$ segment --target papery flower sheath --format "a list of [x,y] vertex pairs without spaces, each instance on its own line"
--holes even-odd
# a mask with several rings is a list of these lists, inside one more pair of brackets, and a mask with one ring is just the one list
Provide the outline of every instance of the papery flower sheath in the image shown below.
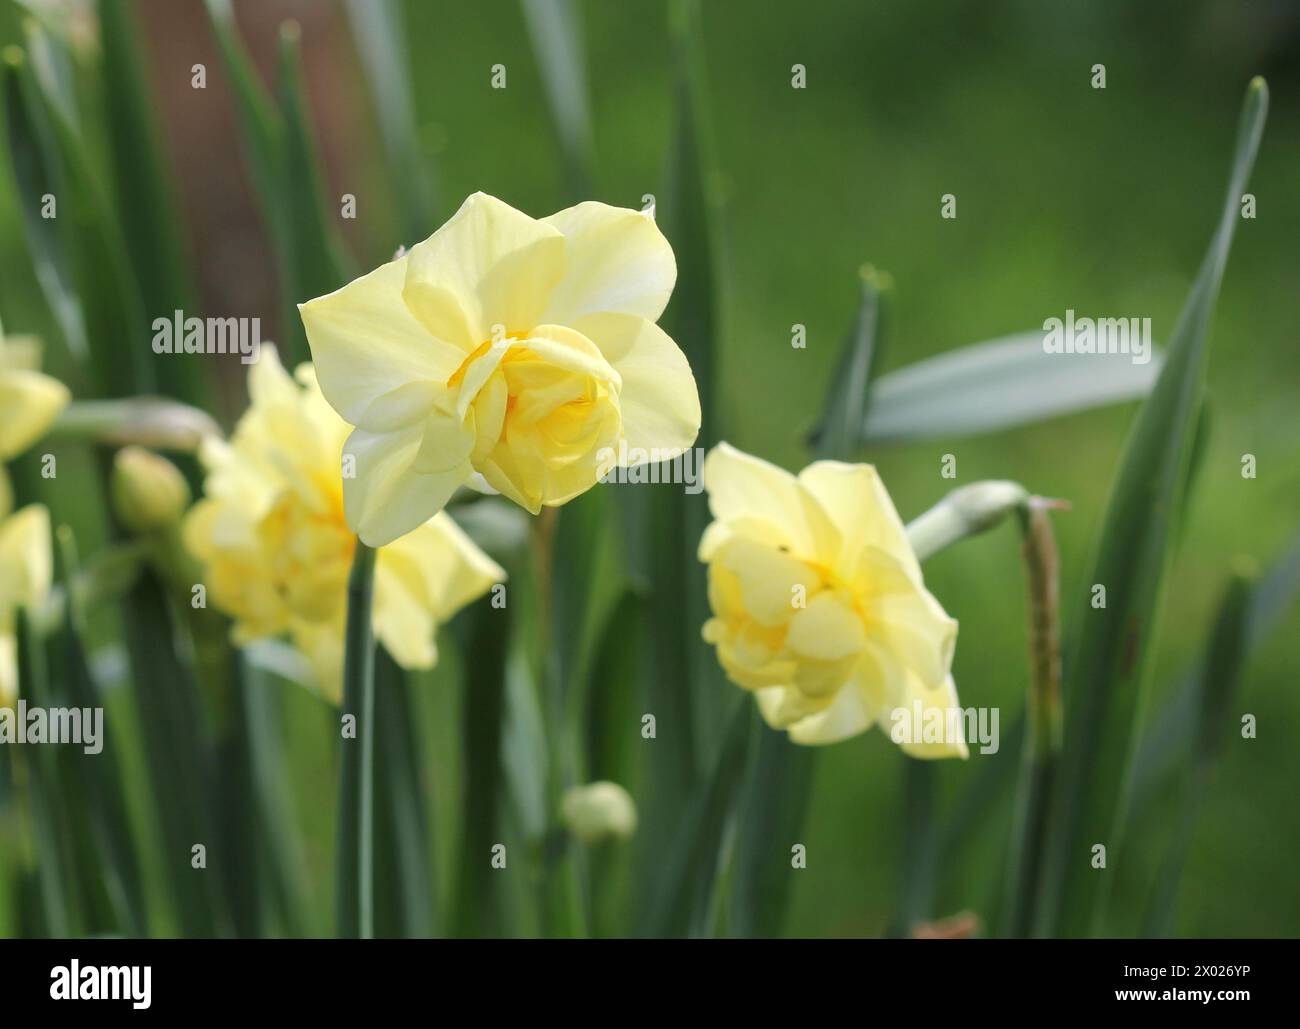
[[[753,692],[764,720],[800,744],[827,744],[851,737],[878,723],[889,733],[896,714],[947,712],[958,705],[950,670],[958,625],[924,587],[920,567],[891,500],[873,466],[818,460],[796,476],[723,443],[708,454],[702,475],[714,518],[701,539],[698,557],[708,563],[709,599],[713,614],[702,630],[731,681]],[[923,742],[919,734],[900,743],[905,751],[917,757],[967,756],[964,739]]]
[[345,446],[356,459],[357,477],[343,484],[347,521],[370,546],[386,544],[428,520],[464,484],[486,485],[536,514],[542,506],[558,506],[588,490],[621,459],[664,461],[693,444],[700,425],[699,399],[691,369],[679,347],[656,325],[675,284],[676,266],[671,248],[650,215],[589,201],[537,221],[493,197],[477,192],[436,233],[401,256],[340,289],[299,307],[325,398],[354,429]]
[[[235,619],[234,638],[239,643],[286,633],[310,661],[319,690],[334,703],[340,699],[347,579],[356,541],[343,516],[342,450],[349,428],[322,398],[311,365],[301,365],[293,378],[282,368],[274,347],[266,346],[249,376],[250,404],[229,442],[206,439],[199,454],[206,471],[205,496],[188,513],[183,528],[185,544],[205,567],[205,581],[214,604]],[[372,617],[376,637],[403,668],[429,668],[436,662],[435,630],[459,609],[505,578],[505,572],[467,537],[449,515],[440,512],[377,553]]]
[[19,606],[33,611],[45,603],[51,589],[53,564],[49,511],[41,504],[31,504],[11,514],[0,509],[0,707],[12,707],[18,695],[16,621]]

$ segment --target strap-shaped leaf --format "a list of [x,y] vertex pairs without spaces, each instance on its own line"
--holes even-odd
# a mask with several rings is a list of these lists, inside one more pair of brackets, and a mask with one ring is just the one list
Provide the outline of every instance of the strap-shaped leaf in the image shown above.
[[1159,379],[1135,422],[1112,493],[1090,582],[1106,588],[1106,607],[1094,608],[1085,601],[1067,664],[1067,721],[1051,853],[1038,931],[1080,935],[1102,927],[1111,877],[1092,863],[1093,847],[1104,845],[1109,866],[1119,860],[1133,739],[1147,687],[1146,671],[1156,629],[1163,577],[1170,562],[1177,518],[1182,509],[1203,390],[1210,322],[1239,214],[1239,203],[1255,159],[1267,111],[1267,89],[1262,79],[1255,79],[1247,92],[1219,224],[1178,322]]

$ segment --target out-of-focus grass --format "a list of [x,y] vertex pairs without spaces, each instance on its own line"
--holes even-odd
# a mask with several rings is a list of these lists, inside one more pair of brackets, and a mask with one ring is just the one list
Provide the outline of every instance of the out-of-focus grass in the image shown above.
[[[1199,652],[1232,558],[1242,552],[1266,564],[1282,550],[1300,520],[1295,296],[1300,293],[1295,246],[1300,168],[1299,70],[1278,55],[1296,52],[1296,26],[1266,22],[1271,10],[1218,1],[970,6],[961,3],[870,5],[823,0],[757,7],[742,0],[709,0],[704,18],[717,153],[728,210],[719,394],[731,442],[793,468],[804,459],[799,436],[814,422],[854,300],[857,269],[865,260],[890,270],[896,283],[885,371],[955,346],[1038,325],[1063,313],[1151,316],[1157,339],[1166,339],[1211,230],[1241,93],[1251,74],[1265,73],[1277,98],[1253,181],[1260,216],[1240,226],[1215,319],[1209,383],[1214,429],[1167,591],[1153,702]],[[483,188],[536,215],[567,204],[565,173],[517,2],[494,0],[478,4],[408,3],[416,118],[439,160],[439,221],[468,193]],[[1246,669],[1239,703],[1259,719],[1259,739],[1227,746],[1187,863],[1176,932],[1200,935],[1290,935],[1300,926],[1300,897],[1292,887],[1300,829],[1292,795],[1300,768],[1289,734],[1299,717],[1300,621],[1294,611]],[[941,455],[956,454],[960,481],[1006,477],[1074,504],[1055,524],[1061,545],[1063,610],[1075,610],[1133,406],[961,442],[941,441],[872,453],[905,518],[918,514],[953,484],[938,477]],[[897,887],[899,757],[875,732],[825,751],[805,829],[809,867],[797,876],[790,932],[813,935],[883,931]],[[595,128],[594,197],[634,208],[661,184],[671,121],[671,56],[664,7],[655,0],[581,4]],[[926,564],[927,583],[961,624],[955,671],[963,704],[1001,706],[1004,733],[1020,708],[1026,679],[1022,591],[1014,534],[1008,529],[968,543]],[[329,910],[333,806],[317,802],[335,773],[322,739],[330,719],[314,699],[295,691],[286,701],[290,762],[306,824],[314,910]],[[456,785],[454,645],[446,638],[424,712],[441,805],[434,835],[440,876],[452,875]],[[941,869],[938,911],[992,911],[1010,818],[1009,792],[956,863]],[[32,281],[10,189],[0,184],[0,304],[8,330],[53,333]],[[1127,856],[1142,868],[1120,877],[1113,906],[1140,902],[1162,856],[1137,829]],[[983,760],[1017,761],[1011,750],[939,769],[942,797],[950,802]],[[20,38],[9,13],[0,14],[0,46]],[[489,89],[491,64],[507,64],[508,89]],[[957,220],[939,218],[941,194],[958,196]],[[1259,478],[1241,479],[1240,455],[1257,455]],[[808,326],[808,349],[790,348],[792,324]],[[807,66],[807,90],[790,88],[792,64]],[[1107,89],[1089,87],[1090,68],[1106,63]]]

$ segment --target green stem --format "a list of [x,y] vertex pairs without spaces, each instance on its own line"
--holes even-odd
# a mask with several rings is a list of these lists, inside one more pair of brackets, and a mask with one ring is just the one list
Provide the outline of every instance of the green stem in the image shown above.
[[1014,826],[1003,933],[1016,938],[1026,935],[1033,923],[1042,870],[1053,784],[1061,745],[1061,668],[1059,622],[1059,556],[1047,512],[1050,505],[1039,498],[1031,498],[1020,511],[1027,578],[1031,676],[1026,702],[1027,732],[1023,757],[1022,777]]
[[337,861],[338,883],[338,934],[346,938],[371,938],[373,934],[374,712],[374,677],[375,649],[371,614],[376,551],[357,540],[349,581],[344,661],[342,715],[354,717],[355,736],[343,736],[341,758]]

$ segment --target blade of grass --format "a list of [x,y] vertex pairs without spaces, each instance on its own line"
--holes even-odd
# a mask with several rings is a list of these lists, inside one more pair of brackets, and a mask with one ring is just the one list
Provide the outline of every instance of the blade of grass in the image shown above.
[[1067,728],[1044,893],[1038,931],[1079,936],[1103,928],[1111,875],[1092,867],[1093,846],[1104,845],[1111,867],[1118,861],[1128,799],[1134,739],[1148,689],[1147,670],[1165,570],[1169,564],[1175,517],[1182,508],[1190,456],[1203,389],[1210,322],[1238,217],[1239,199],[1246,186],[1262,133],[1269,97],[1263,79],[1255,79],[1247,91],[1223,207],[1218,226],[1178,322],[1157,385],[1142,408],[1127,445],[1124,460],[1112,492],[1091,582],[1106,586],[1107,607],[1084,610],[1068,663]]

